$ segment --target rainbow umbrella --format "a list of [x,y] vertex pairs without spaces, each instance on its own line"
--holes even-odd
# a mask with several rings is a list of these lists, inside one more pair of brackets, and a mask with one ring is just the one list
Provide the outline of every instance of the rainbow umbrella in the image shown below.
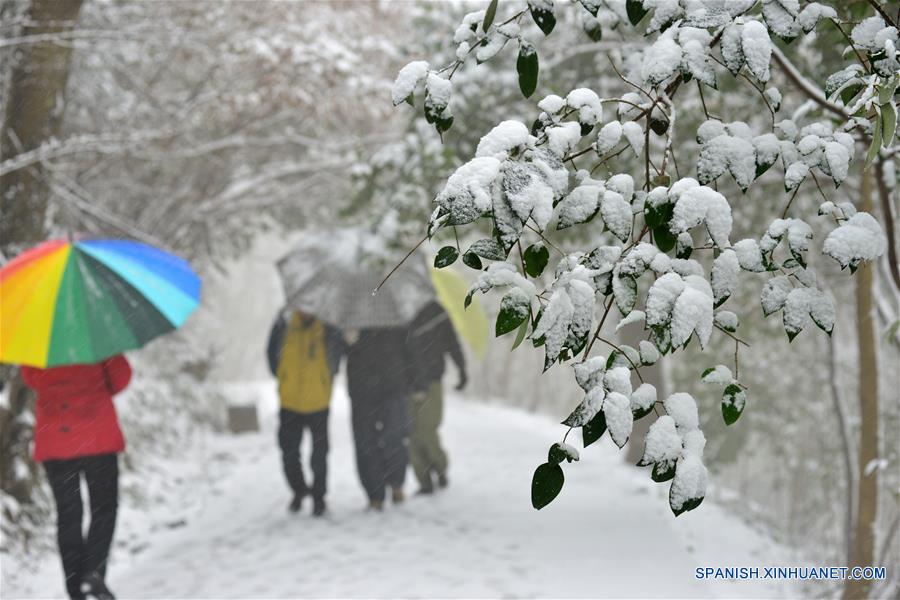
[[128,240],[85,240],[74,242],[53,239],[24,253],[0,269],[0,362],[27,365],[43,368],[62,365],[94,363],[127,350],[139,348],[157,336],[180,327],[199,303],[200,279],[184,260],[148,245]]

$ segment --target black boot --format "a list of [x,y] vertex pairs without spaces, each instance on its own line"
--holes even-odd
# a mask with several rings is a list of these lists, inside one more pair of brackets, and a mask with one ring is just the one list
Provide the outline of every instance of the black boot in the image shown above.
[[306,495],[307,494],[300,492],[302,493],[295,493],[295,494],[288,508],[289,512],[293,513],[297,513],[301,510],[303,501]]
[[97,572],[92,572],[83,578],[82,589],[85,593],[87,598],[99,600],[115,600],[115,597],[106,584],[102,575]]
[[314,501],[313,512],[313,516],[320,517],[324,515],[326,511],[326,504],[323,498],[315,498]]

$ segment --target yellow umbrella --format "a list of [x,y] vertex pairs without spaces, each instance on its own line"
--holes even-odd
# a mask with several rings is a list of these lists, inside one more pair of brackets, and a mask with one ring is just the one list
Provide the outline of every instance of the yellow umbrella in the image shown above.
[[489,337],[489,323],[486,315],[477,297],[473,298],[468,308],[464,308],[464,300],[470,286],[463,277],[449,268],[437,269],[431,267],[430,272],[432,281],[439,301],[449,315],[456,331],[472,349],[478,358],[482,358],[486,350]]

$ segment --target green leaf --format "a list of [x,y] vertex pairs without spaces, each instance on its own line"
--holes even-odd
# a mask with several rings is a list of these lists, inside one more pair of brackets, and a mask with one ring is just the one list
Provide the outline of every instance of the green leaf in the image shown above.
[[651,405],[645,408],[636,408],[632,409],[633,420],[638,420],[648,415],[653,411],[654,405]]
[[628,18],[631,24],[635,26],[641,21],[648,11],[644,9],[642,0],[627,0],[626,5],[626,10]]
[[526,248],[523,254],[523,258],[525,265],[525,270],[528,276],[535,278],[539,277],[547,266],[549,259],[549,250],[542,243],[537,243]]
[[499,0],[492,0],[487,9],[482,24],[482,31],[486,33],[492,24],[496,15]]
[[770,163],[757,163],[756,168],[755,174],[755,178],[758,178],[764,174],[774,163],[774,162]]
[[881,111],[883,124],[882,133],[882,145],[886,148],[890,146],[893,140],[897,122],[897,115],[896,110],[893,104],[888,103],[881,106]]
[[654,206],[648,202],[645,202],[644,211],[645,222],[649,228],[654,229],[667,225],[672,218],[674,210],[674,204],[668,202]]
[[528,297],[520,290],[517,288],[506,294],[501,301],[500,310],[496,321],[495,334],[498,337],[514,330],[527,321],[530,314],[530,305]]
[[865,86],[861,83],[848,85],[848,86],[841,90],[840,95],[842,101],[845,106],[849,105],[855,97]]
[[668,119],[656,117],[652,117],[650,121],[650,127],[653,132],[658,136],[663,136],[669,128],[669,123]]
[[475,290],[468,292],[467,294],[464,301],[464,309],[467,309],[471,303],[474,293]]
[[605,416],[602,410],[587,423],[582,427],[583,446],[586,448],[600,438],[606,430],[606,425]]
[[517,62],[517,69],[519,85],[521,91],[525,98],[529,98],[533,94],[536,89],[538,79],[539,67],[539,62],[538,55],[533,45],[525,40],[521,40]]
[[673,508],[671,509],[676,517],[685,512],[691,511],[700,506],[704,498],[703,496],[698,498],[693,498],[688,500],[677,510]]
[[667,225],[663,225],[652,229],[653,241],[659,250],[663,252],[668,252],[675,248],[677,241],[677,236],[671,233]]
[[528,320],[526,319],[519,327],[515,340],[511,349],[511,351],[516,349],[524,340],[527,334],[528,326]]
[[661,483],[673,479],[675,475],[676,467],[675,461],[667,462],[654,463],[651,478],[654,482]]
[[459,253],[458,249],[453,246],[445,246],[439,250],[434,259],[434,267],[440,269],[448,266],[454,263],[458,259]]
[[548,454],[548,463],[552,464],[557,465],[561,463],[567,458],[567,454],[561,447],[559,443],[554,443],[550,448]]
[[742,413],[746,403],[746,392],[737,384],[732,383],[727,386],[724,391],[721,405],[723,417],[726,425],[731,425],[736,422]]
[[482,263],[479,257],[475,254],[468,250],[463,256],[463,263],[473,269],[478,270],[482,270]]
[[546,9],[536,5],[532,5],[530,10],[532,18],[544,34],[545,36],[550,34],[554,28],[556,23],[556,19],[552,9]]
[[562,488],[564,483],[564,476],[562,468],[557,464],[545,463],[538,466],[534,473],[532,481],[531,494],[532,505],[535,509],[539,510],[551,503],[558,495]]
[[872,141],[867,154],[865,164],[866,170],[871,165],[875,158],[877,156],[882,144],[882,119],[880,118],[875,120],[875,122],[872,137]]
[[582,24],[583,30],[590,39],[595,42],[599,42],[602,41],[603,33],[602,27],[600,23],[596,18],[592,19],[585,18]]

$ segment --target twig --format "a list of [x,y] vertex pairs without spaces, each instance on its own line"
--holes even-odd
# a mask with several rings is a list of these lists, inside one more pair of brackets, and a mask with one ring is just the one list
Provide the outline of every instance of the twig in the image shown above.
[[604,342],[618,351],[624,356],[633,367],[638,378],[641,383],[645,383],[641,375],[638,367],[627,355],[621,348],[612,342],[602,337],[597,337],[598,341]]
[[372,292],[372,296],[376,295],[381,288],[387,281],[404,263],[408,259],[428,238],[427,234],[411,249],[397,265],[392,268],[392,269]]
[[562,255],[562,256],[566,256],[566,254],[546,238],[541,231],[538,230],[527,223],[525,223],[525,227],[538,234],[539,237],[552,248]]

